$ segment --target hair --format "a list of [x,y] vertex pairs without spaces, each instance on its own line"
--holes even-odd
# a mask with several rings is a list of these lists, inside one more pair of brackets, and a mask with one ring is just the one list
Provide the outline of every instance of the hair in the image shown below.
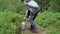
[[[25,1],[28,2],[32,0],[30,0]],[[21,0],[23,2],[26,0]]]
[[25,0],[20,0],[23,2]]

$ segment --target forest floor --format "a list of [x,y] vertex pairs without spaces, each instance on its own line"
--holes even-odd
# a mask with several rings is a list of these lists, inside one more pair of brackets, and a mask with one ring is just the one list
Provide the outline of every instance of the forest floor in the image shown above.
[[28,29],[30,26],[30,24],[28,22],[26,25],[26,29],[20,33],[25,34],[47,34],[48,30],[47,29],[42,27],[38,25],[37,26],[37,30],[36,31],[38,32],[34,33],[32,32]]

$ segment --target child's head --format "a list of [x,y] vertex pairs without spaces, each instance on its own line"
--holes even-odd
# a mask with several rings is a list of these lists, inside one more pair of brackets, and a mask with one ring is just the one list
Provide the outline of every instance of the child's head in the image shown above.
[[25,0],[20,0],[23,2]]
[[27,0],[21,0],[23,2]]
[[33,0],[21,0],[24,4],[28,3],[29,2]]

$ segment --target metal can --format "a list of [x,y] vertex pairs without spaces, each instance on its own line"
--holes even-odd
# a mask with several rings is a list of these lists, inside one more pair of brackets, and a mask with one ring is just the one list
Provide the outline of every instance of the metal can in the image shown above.
[[25,30],[25,25],[26,27],[25,22],[24,20],[21,24],[21,29],[24,30]]

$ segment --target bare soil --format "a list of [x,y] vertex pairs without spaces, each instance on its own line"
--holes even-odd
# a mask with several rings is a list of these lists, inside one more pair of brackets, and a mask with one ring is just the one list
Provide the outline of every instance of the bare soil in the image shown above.
[[37,26],[37,30],[36,31],[38,32],[34,33],[28,29],[30,26],[30,24],[28,22],[26,25],[26,29],[20,33],[25,34],[47,34],[48,30],[38,25]]

